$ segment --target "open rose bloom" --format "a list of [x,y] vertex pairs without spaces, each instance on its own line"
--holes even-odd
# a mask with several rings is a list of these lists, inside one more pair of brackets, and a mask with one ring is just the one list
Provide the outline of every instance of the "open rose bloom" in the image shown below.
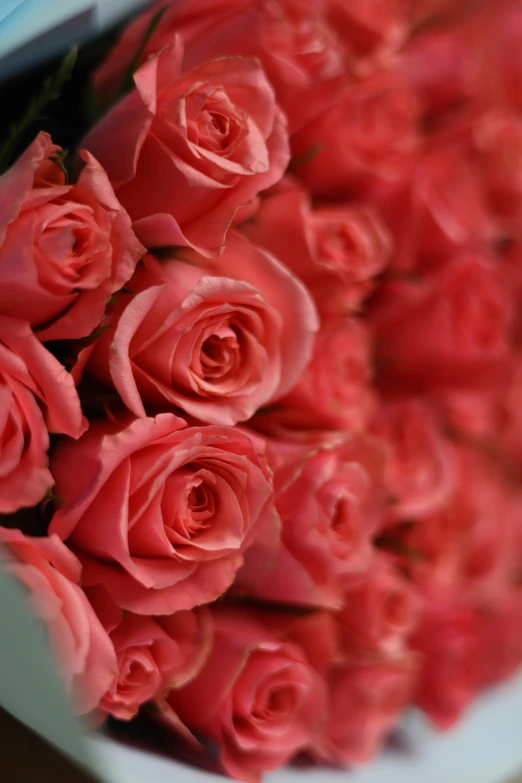
[[515,0],[157,0],[119,32],[109,49],[93,58],[48,114],[0,149],[0,563],[18,581],[47,637],[74,710],[92,722],[141,720],[168,740],[174,754],[248,783],[258,783],[264,773],[294,761],[348,767],[371,761],[397,731],[407,708],[421,709],[438,731],[452,728],[480,693],[515,673],[522,661],[522,12]]

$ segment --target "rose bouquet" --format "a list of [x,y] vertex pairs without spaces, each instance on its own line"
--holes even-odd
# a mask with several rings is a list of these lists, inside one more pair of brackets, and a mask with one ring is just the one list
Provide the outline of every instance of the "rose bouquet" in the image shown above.
[[76,712],[95,724],[143,716],[171,737],[176,751],[246,782],[301,756],[316,764],[352,765],[372,759],[412,705],[423,710],[440,730],[452,727],[479,691],[511,675],[522,661],[522,61],[522,5],[514,0],[161,0],[86,58],[66,88],[75,55],[69,55],[0,147],[0,537],[3,567],[23,584],[30,605],[43,624]]

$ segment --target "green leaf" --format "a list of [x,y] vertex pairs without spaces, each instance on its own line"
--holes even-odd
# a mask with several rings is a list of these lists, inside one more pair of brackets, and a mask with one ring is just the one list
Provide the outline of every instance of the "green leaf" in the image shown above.
[[141,44],[127,68],[120,86],[117,93],[117,99],[122,97],[133,88],[134,84],[133,76],[135,72],[139,67],[147,46],[159,25],[169,7],[165,6],[157,12],[151,21],[146,31]]
[[25,113],[19,121],[11,126],[8,136],[0,147],[0,174],[10,167],[13,155],[19,143],[30,128],[42,119],[44,109],[49,103],[58,99],[65,85],[71,78],[77,60],[78,46],[73,46],[64,58],[57,73],[46,80],[43,85],[39,95],[34,97]]
[[323,149],[323,145],[319,144],[314,144],[316,145],[312,145],[301,154],[291,159],[287,170],[290,172],[309,162],[315,158]]

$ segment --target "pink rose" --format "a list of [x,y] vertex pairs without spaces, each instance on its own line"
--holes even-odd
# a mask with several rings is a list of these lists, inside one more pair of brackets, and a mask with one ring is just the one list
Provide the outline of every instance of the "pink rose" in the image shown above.
[[136,232],[147,247],[190,246],[207,255],[219,255],[223,249],[227,233],[239,210],[249,206],[258,193],[278,181],[286,168],[289,158],[285,120],[275,101],[272,89],[257,61],[238,57],[217,59],[180,76],[181,48],[175,43],[147,62],[134,74],[136,89],[113,107],[88,134],[84,144],[104,165],[118,197],[133,219]]
[[358,309],[363,301],[373,291],[374,279],[383,271],[391,256],[392,242],[388,231],[376,211],[367,205],[343,205],[316,207],[312,208],[310,199],[305,190],[287,178],[263,200],[254,218],[241,227],[252,241],[273,253],[308,286],[323,316],[342,315]]
[[522,176],[517,161],[522,161],[522,122],[516,112],[491,111],[487,113],[473,126],[473,144],[477,158],[477,164],[480,170],[487,196],[490,209],[497,215],[506,233],[512,233],[516,236],[520,234],[519,226],[522,213]]
[[335,105],[294,135],[292,142],[294,160],[305,158],[312,150],[321,149],[312,159],[299,165],[296,172],[316,196],[328,198],[336,197],[343,198],[361,194],[375,176],[387,177],[400,167],[403,157],[417,148],[420,139],[419,130],[420,107],[412,90],[398,71],[384,71],[372,74],[349,87]]
[[345,637],[344,644],[347,655],[354,643],[360,647],[390,655],[398,655],[405,649],[408,638],[416,627],[419,617],[420,606],[415,589],[409,581],[403,577],[384,554],[378,554],[372,561],[367,571],[363,575],[353,577],[345,592],[345,606],[337,616],[341,637]]
[[469,47],[462,38],[452,30],[433,30],[413,36],[401,54],[401,67],[407,80],[419,95],[426,117],[432,120],[449,111],[459,108],[470,101],[471,97],[473,57]]
[[497,684],[514,675],[519,669],[522,658],[522,591],[519,584],[506,585],[504,592],[493,601],[479,606],[479,641],[481,685],[488,687]]
[[137,419],[123,426],[107,421],[94,423],[79,441],[61,443],[53,454],[51,468],[56,481],[56,493],[65,501],[52,518],[50,530],[69,542],[84,566],[83,582],[86,586],[103,585],[118,606],[142,614],[169,614],[214,600],[228,588],[242,562],[243,553],[263,528],[272,492],[270,482],[250,440],[238,430],[215,427],[187,427],[185,422],[171,414],[162,414],[154,418]]
[[110,313],[111,328],[104,332],[94,349],[88,368],[96,377],[114,386],[129,409],[137,416],[146,416],[146,404],[165,410],[181,409],[200,420],[213,423],[232,424],[249,418],[258,408],[283,395],[294,386],[310,357],[317,318],[310,296],[302,284],[271,255],[252,246],[242,237],[232,233],[218,267],[195,254],[181,255],[179,260],[161,262],[148,255],[129,284],[133,294],[119,297],[114,312]]
[[368,762],[379,752],[389,735],[399,724],[404,711],[410,703],[414,687],[416,670],[414,658],[406,655],[396,656],[362,655],[348,665],[335,668],[329,679],[330,706],[325,749],[315,754],[318,760],[346,766]]
[[272,564],[263,575],[255,572],[247,563],[238,576],[238,584],[243,592],[268,600],[301,605],[320,605],[338,608],[343,605],[345,588],[353,576],[367,568],[371,558],[372,538],[380,524],[384,501],[382,489],[382,454],[376,443],[366,438],[353,436],[341,442],[314,447],[297,443],[267,442],[266,455],[274,474],[275,506],[281,518],[281,544],[273,553]]
[[103,169],[89,153],[80,153],[85,165],[76,185],[67,185],[63,174],[55,161],[61,152],[46,133],[41,133],[14,166],[0,178],[0,200],[3,206],[0,222],[0,313],[22,318],[32,324],[41,341],[86,337],[100,324],[109,298],[129,280],[141,255],[145,252],[132,231],[130,219],[117,200]]
[[371,196],[380,209],[394,237],[396,244],[396,252],[391,265],[400,272],[420,272],[440,266],[457,252],[477,250],[481,252],[494,235],[494,225],[486,207],[478,170],[473,161],[459,145],[448,145],[410,158],[391,177],[373,181]]
[[[196,676],[204,664],[212,646],[212,619],[206,608],[178,612],[169,616],[152,618],[123,612],[116,607],[117,619],[109,625],[105,624],[116,652],[118,675],[100,701],[99,710],[120,720],[130,720],[137,714],[141,706],[155,699],[160,699],[167,690],[184,686]],[[102,587],[88,589],[88,595],[97,611],[101,619],[106,612],[105,604],[111,599]]]
[[324,612],[316,612],[299,617],[293,616],[291,621],[286,619],[285,634],[301,646],[310,662],[324,679],[328,687],[327,717],[318,740],[308,751],[314,762],[348,766],[370,760],[378,752],[393,729],[398,726],[405,708],[411,703],[417,672],[417,660],[396,637],[397,643],[395,653],[389,654],[364,646],[350,631],[341,615]]
[[415,582],[430,591],[450,591],[462,596],[467,595],[474,599],[496,595],[506,572],[511,570],[514,557],[514,532],[517,528],[517,497],[514,503],[512,490],[502,474],[501,466],[474,444],[455,449],[457,483],[445,508],[420,521],[408,521],[385,533],[385,540],[391,550],[404,557],[400,564]]
[[343,42],[360,58],[359,67],[367,60],[374,62],[386,62],[389,56],[401,48],[409,33],[409,27],[402,0],[365,0],[356,4],[348,0],[328,0],[328,17],[333,27]]
[[254,57],[259,60],[293,129],[308,119],[334,100],[346,75],[348,55],[326,17],[327,3],[321,0],[311,3],[306,0],[226,0],[194,0],[175,4],[157,3],[128,27],[95,76],[94,85],[99,95],[106,99],[114,95],[122,81],[125,71],[144,39],[146,31],[154,15],[163,6],[167,9],[143,52],[142,63],[172,43],[178,33],[185,46],[184,68],[191,69],[210,59],[233,56]]
[[421,668],[414,701],[429,717],[438,728],[443,730],[451,728],[460,717],[477,693],[479,686],[479,628],[477,615],[473,608],[457,599],[453,600],[442,596],[427,596],[425,614],[412,641],[412,647],[420,653]]
[[251,424],[259,430],[283,437],[292,437],[293,433],[301,432],[337,430],[362,431],[367,425],[374,409],[374,398],[371,386],[372,378],[372,364],[371,341],[365,324],[354,318],[337,318],[326,322],[317,335],[311,360],[303,372],[297,385],[285,396],[258,414]]
[[199,736],[203,736],[216,746],[221,767],[226,774],[249,783],[257,783],[262,773],[276,768],[291,760],[293,756],[317,740],[325,715],[325,690],[323,680],[310,664],[300,646],[272,630],[270,622],[264,623],[263,617],[231,607],[214,610],[214,644],[206,665],[198,676],[186,687],[172,691],[167,697],[167,705],[183,723]]
[[396,398],[382,402],[372,427],[373,433],[382,439],[388,451],[385,475],[390,499],[389,515],[391,520],[418,519],[428,516],[444,508],[449,501],[455,485],[456,469],[452,448],[442,434],[441,427],[431,407],[420,398]]
[[48,467],[49,432],[66,434],[74,438],[79,437],[86,427],[86,423],[82,416],[80,403],[72,378],[54,356],[48,352],[33,334],[28,324],[20,320],[0,315],[0,513],[11,513],[22,507],[35,505],[44,495],[54,482]]
[[401,388],[408,383],[412,389],[434,389],[448,387],[470,389],[499,384],[506,372],[511,348],[509,343],[513,320],[511,299],[504,285],[497,265],[489,258],[476,255],[467,255],[453,259],[445,267],[417,280],[399,280],[391,282],[381,288],[380,301],[375,310],[373,321],[375,327],[377,360],[384,380]]
[[51,648],[56,658],[61,679],[72,699],[76,714],[84,714],[96,708],[98,703],[117,675],[116,655],[112,643],[80,586],[81,576],[81,566],[78,560],[56,536],[41,538],[31,538],[23,535],[20,531],[0,528],[0,541],[4,546],[0,559],[5,571],[19,580],[27,590],[29,607],[45,626]]

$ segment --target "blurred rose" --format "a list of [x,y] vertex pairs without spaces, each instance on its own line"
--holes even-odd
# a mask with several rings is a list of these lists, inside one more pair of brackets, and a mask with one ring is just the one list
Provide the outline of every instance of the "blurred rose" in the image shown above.
[[56,536],[41,538],[31,538],[16,530],[9,530],[0,527],[0,542],[4,547],[0,555],[3,569],[21,582],[26,589],[29,607],[45,626],[52,651],[57,661],[59,674],[73,702],[76,714],[84,714],[95,709],[103,695],[117,675],[118,670],[115,652],[111,640],[102,626],[80,586],[82,571],[79,561]]
[[282,545],[274,552],[272,568],[268,569],[263,579],[246,567],[239,573],[238,582],[243,591],[265,599],[289,603],[339,607],[343,605],[345,587],[351,575],[367,568],[370,560],[372,536],[380,525],[384,499],[382,487],[383,455],[377,444],[368,438],[352,436],[341,442],[315,447],[303,444],[268,441],[265,454],[274,473],[275,504],[282,522]]
[[386,267],[392,252],[391,237],[376,211],[366,205],[344,205],[312,207],[306,191],[288,178],[263,201],[254,218],[243,225],[242,229],[253,242],[271,251],[308,286],[323,316],[344,315],[359,308],[361,304],[373,291],[375,279]]
[[110,637],[114,645],[118,664],[118,675],[100,701],[99,710],[120,720],[130,720],[137,714],[141,706],[154,699],[159,698],[168,690],[185,686],[198,674],[204,664],[212,646],[212,623],[210,614],[206,608],[178,612],[169,616],[155,618],[119,612],[121,619],[115,627],[110,629]]
[[312,151],[319,150],[308,162],[304,162],[296,168],[296,172],[316,197],[347,197],[360,194],[362,189],[370,183],[373,176],[387,177],[400,166],[403,156],[417,148],[419,141],[419,106],[413,91],[398,71],[384,71],[375,73],[351,86],[332,108],[307,125],[293,137],[292,144],[294,160],[305,159]]
[[261,411],[251,422],[259,431],[291,436],[296,432],[339,430],[362,431],[367,425],[374,407],[372,388],[371,342],[364,323],[358,319],[333,319],[325,323],[316,337],[312,359],[303,372],[298,383],[289,394],[278,400],[276,404]]
[[114,386],[129,409],[137,416],[145,416],[147,403],[165,411],[179,408],[203,421],[231,425],[248,418],[260,407],[281,396],[294,386],[310,357],[317,320],[314,305],[304,286],[271,255],[250,245],[244,238],[232,233],[218,268],[192,253],[163,263],[148,255],[129,285],[133,294],[119,297],[115,310],[110,315],[111,328],[104,332],[94,349],[88,368],[96,377]]
[[63,150],[52,143],[48,134],[42,132],[14,165],[0,179],[0,200],[2,204],[0,223],[0,313],[30,321],[40,341],[86,337],[99,325],[110,297],[127,282],[144,250],[132,231],[130,219],[119,203],[103,169],[90,154],[80,153],[85,165],[76,185],[68,185],[57,161]]
[[55,483],[48,467],[49,432],[66,434],[74,438],[79,437],[87,425],[82,415],[79,399],[72,378],[54,356],[48,352],[33,334],[27,322],[5,316],[0,316],[0,513],[11,513],[22,507],[35,505]]
[[162,50],[159,55],[145,62],[134,76],[136,88],[112,108],[89,133],[83,144],[102,162],[121,202],[129,212],[139,238],[149,247],[190,246],[207,255],[220,255],[228,230],[239,210],[250,205],[259,192],[278,181],[286,168],[289,158],[285,119],[276,104],[272,89],[257,60],[237,57],[217,59],[180,76],[181,48],[178,41]]
[[391,655],[398,654],[405,649],[407,641],[418,621],[420,605],[416,592],[411,582],[404,578],[385,555],[380,552],[372,561],[366,572],[359,577],[354,576],[345,593],[345,605],[337,618],[344,641],[345,651],[349,655],[350,645],[355,644],[359,647]]
[[473,163],[460,148],[447,146],[409,159],[392,177],[375,181],[371,196],[380,209],[395,239],[397,251],[392,259],[392,266],[400,272],[421,271],[440,266],[458,251],[478,248],[481,252],[493,235],[494,228],[485,206],[479,173]]
[[399,49],[403,44],[409,32],[403,0],[364,0],[355,3],[348,0],[328,0],[328,16],[331,23],[341,40],[347,44],[348,48],[352,49],[357,57],[366,60],[386,62],[389,56]]
[[144,38],[147,29],[157,11],[167,5],[167,10],[147,44],[142,56],[142,63],[173,42],[178,33],[185,44],[184,68],[191,69],[210,59],[234,56],[258,58],[290,123],[292,130],[315,115],[334,100],[347,71],[347,53],[338,40],[335,28],[328,23],[325,13],[327,3],[323,0],[311,3],[306,0],[226,0],[193,0],[176,4],[157,3],[128,27],[95,76],[94,85],[99,95],[106,99],[113,97],[121,84],[126,70]]
[[79,442],[62,442],[53,454],[51,468],[56,481],[56,491],[65,503],[52,518],[50,530],[69,542],[84,566],[83,582],[86,586],[103,585],[117,605],[140,614],[169,614],[215,600],[230,586],[241,563],[243,553],[269,521],[267,517],[272,490],[267,474],[250,440],[238,430],[213,427],[187,427],[185,422],[171,414],[162,414],[154,418],[137,419],[124,426],[107,421],[94,423]]
[[422,33],[413,37],[402,52],[400,62],[404,75],[419,96],[425,114],[431,121],[449,111],[459,108],[471,99],[471,54],[463,39],[451,30],[443,30],[439,29]]
[[429,405],[420,398],[394,398],[382,401],[372,427],[372,432],[383,440],[388,451],[385,475],[390,498],[389,517],[394,520],[423,518],[443,508],[449,502],[456,480],[456,466],[451,447],[442,434],[441,427]]
[[274,769],[291,760],[293,756],[317,740],[325,718],[325,688],[322,678],[310,664],[300,646],[276,634],[253,613],[230,607],[214,609],[214,645],[206,665],[196,679],[184,688],[172,691],[167,697],[167,704],[179,720],[198,735],[202,735],[216,745],[222,770],[227,774],[244,781],[258,783],[263,772]]
[[414,700],[440,730],[450,729],[461,716],[477,693],[479,686],[479,628],[477,615],[472,607],[462,603],[458,599],[452,600],[442,596],[427,596],[425,614],[412,641],[412,647],[420,653],[420,674]]
[[398,657],[363,654],[351,663],[334,669],[329,679],[330,707],[325,750],[316,754],[319,760],[346,766],[370,761],[381,749],[392,730],[398,726],[403,712],[410,702],[415,680],[415,661],[413,657],[403,655]]
[[383,380],[402,387],[406,382],[413,389],[454,387],[461,388],[493,387],[502,382],[507,370],[510,347],[509,342],[513,320],[512,300],[501,279],[498,268],[492,259],[476,255],[467,255],[454,259],[441,269],[416,280],[397,280],[383,286],[373,319],[376,332],[376,353]]
[[474,600],[479,596],[495,596],[503,582],[503,574],[511,567],[516,508],[509,485],[505,480],[501,468],[479,445],[459,448],[455,451],[458,481],[446,508],[418,522],[398,526],[397,533],[399,545],[395,550],[405,555],[404,566],[416,583],[435,591],[450,590],[461,595],[469,594]]
[[492,111],[487,113],[473,126],[473,140],[479,168],[484,182],[490,208],[504,223],[504,230],[518,235],[520,231],[519,225],[522,214],[522,124],[517,113],[499,112]]

